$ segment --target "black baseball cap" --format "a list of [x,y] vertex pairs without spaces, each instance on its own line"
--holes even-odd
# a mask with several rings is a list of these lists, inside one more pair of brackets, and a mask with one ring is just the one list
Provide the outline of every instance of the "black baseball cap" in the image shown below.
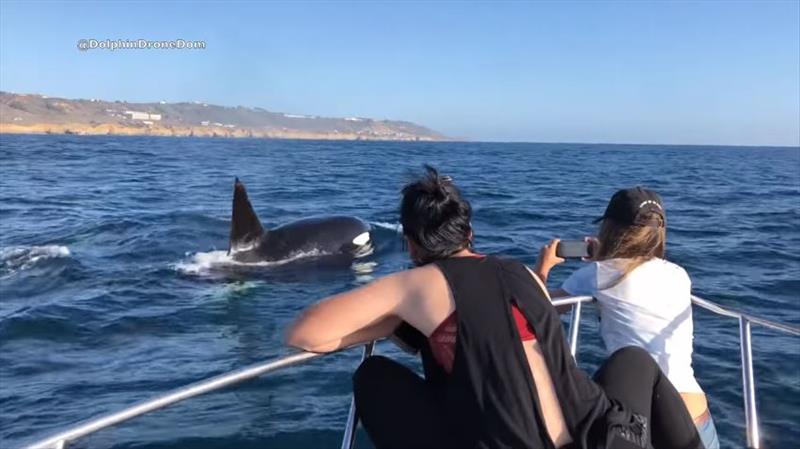
[[[614,194],[609,203],[603,216],[595,220],[594,224],[605,219],[611,219],[621,224],[628,225],[662,227],[666,221],[662,198],[656,193],[650,190],[637,186],[637,187],[619,190]],[[662,220],[653,220],[648,217],[650,212],[654,212],[660,216]]]

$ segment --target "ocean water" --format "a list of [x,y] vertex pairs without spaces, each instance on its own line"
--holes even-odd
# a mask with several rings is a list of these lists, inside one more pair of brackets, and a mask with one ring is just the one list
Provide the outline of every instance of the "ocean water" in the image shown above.
[[[668,212],[668,258],[684,266],[692,277],[695,293],[730,307],[800,326],[800,149],[561,144],[405,143],[1,135],[0,146],[0,447],[17,447],[74,424],[189,383],[287,353],[281,344],[282,329],[308,304],[410,265],[397,232],[399,189],[423,163],[431,163],[456,180],[473,204],[477,248],[483,252],[516,257],[533,264],[539,247],[552,237],[577,238],[595,231],[590,221],[601,213],[614,190],[642,183],[661,192]],[[351,350],[177,405],[98,433],[71,446],[97,448],[338,447],[349,404],[351,374],[361,354]],[[311,215],[351,214],[374,224],[375,253],[352,264],[332,266],[314,258],[270,266],[231,266],[226,255],[233,177],[244,180],[263,224],[273,226]],[[765,448],[800,448],[800,339],[755,327],[753,338],[758,399]],[[695,370],[708,395],[724,447],[744,447],[744,437],[737,322],[695,310]],[[591,306],[582,321],[580,364],[592,372],[603,355]],[[565,278],[580,261],[555,268],[552,286]],[[379,345],[378,352],[396,354],[390,345]],[[370,446],[362,432],[358,447]]]

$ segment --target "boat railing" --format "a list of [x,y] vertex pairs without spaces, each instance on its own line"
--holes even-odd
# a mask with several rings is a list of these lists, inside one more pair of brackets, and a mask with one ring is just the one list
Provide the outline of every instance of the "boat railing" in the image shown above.
[[[328,354],[299,352],[290,355],[224,374],[183,387],[124,409],[77,425],[64,431],[26,446],[27,449],[65,449],[69,443],[88,435],[145,414],[197,396],[216,391],[276,371],[316,359]],[[751,325],[756,324],[791,335],[800,336],[800,327],[780,323],[724,308],[708,300],[693,296],[692,301],[695,305],[718,315],[734,318],[739,320],[743,398],[746,421],[747,447],[756,449],[760,447],[760,437],[756,404],[755,379],[753,370],[751,338]],[[592,297],[581,296],[558,299],[553,301],[554,306],[572,306],[570,322],[567,336],[572,354],[577,358],[579,328],[583,304],[594,301]],[[352,398],[341,446],[342,449],[349,449],[353,448],[358,417],[354,402]],[[372,355],[374,342],[363,345],[363,359]]]

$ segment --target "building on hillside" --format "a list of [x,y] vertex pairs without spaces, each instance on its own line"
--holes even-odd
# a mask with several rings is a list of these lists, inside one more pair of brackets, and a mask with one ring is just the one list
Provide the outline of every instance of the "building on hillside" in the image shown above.
[[151,114],[146,112],[142,112],[129,110],[124,112],[124,114],[128,115],[131,120],[154,121],[160,121],[162,117],[161,114]]

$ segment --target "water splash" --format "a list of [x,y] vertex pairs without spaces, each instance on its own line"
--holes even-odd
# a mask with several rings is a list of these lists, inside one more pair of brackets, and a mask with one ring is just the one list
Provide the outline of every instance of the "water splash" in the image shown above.
[[71,253],[68,247],[57,245],[46,245],[42,246],[13,246],[0,248],[0,275],[5,276],[13,275],[17,272],[29,269],[42,262],[49,259],[70,257]]
[[284,259],[273,261],[264,261],[247,263],[234,260],[232,256],[226,251],[216,250],[214,251],[193,253],[186,253],[187,259],[172,264],[172,268],[183,274],[203,276],[209,274],[217,270],[221,270],[238,267],[272,267],[281,266],[300,259],[323,256],[327,254],[317,250],[295,253]]
[[394,223],[377,221],[373,221],[369,223],[375,227],[384,229],[392,231],[398,234],[402,234],[403,229],[402,224],[398,223]]

